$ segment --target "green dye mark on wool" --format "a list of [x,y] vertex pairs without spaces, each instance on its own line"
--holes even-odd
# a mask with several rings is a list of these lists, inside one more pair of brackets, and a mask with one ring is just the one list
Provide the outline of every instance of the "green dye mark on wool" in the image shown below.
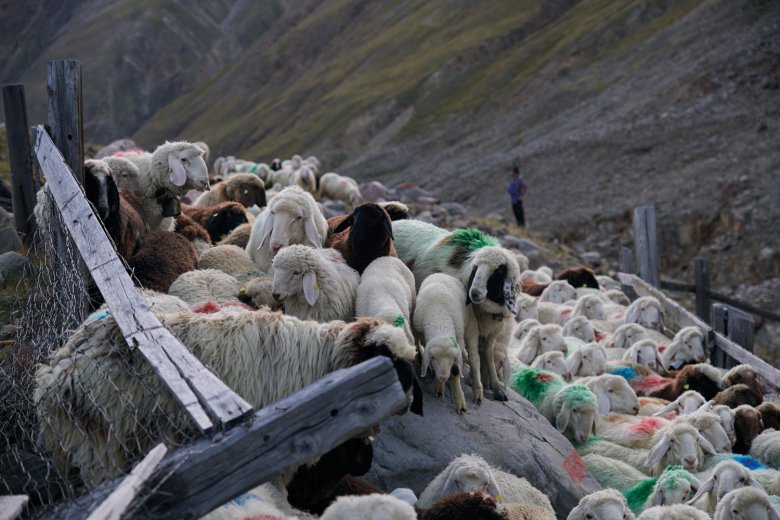
[[597,401],[595,396],[591,390],[584,385],[576,384],[575,385],[571,385],[565,388],[562,393],[563,399],[572,405],[596,405]]
[[545,371],[533,368],[523,368],[511,375],[510,380],[510,387],[537,407],[539,405],[546,394],[552,387],[556,388],[562,385],[563,381],[558,377],[557,380],[555,375]]
[[636,515],[641,513],[647,500],[652,493],[658,478],[651,478],[642,481],[628,489],[624,493],[628,505],[632,512]]
[[395,327],[402,327],[405,325],[406,321],[403,315],[400,315],[396,317],[392,323]]
[[464,247],[469,251],[474,251],[487,246],[499,246],[500,244],[496,238],[486,234],[475,228],[470,228],[466,229],[458,229],[451,232],[451,240],[454,245]]

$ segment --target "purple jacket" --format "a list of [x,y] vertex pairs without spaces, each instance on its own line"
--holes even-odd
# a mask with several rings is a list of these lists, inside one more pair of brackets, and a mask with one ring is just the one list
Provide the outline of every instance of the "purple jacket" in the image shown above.
[[510,182],[508,186],[507,190],[510,195],[511,200],[512,204],[517,202],[524,197],[528,189],[527,183],[523,180],[522,176],[518,176],[517,178],[513,178]]

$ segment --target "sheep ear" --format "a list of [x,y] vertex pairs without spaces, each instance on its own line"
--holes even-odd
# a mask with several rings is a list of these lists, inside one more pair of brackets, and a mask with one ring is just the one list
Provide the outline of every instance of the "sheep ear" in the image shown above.
[[442,488],[441,493],[439,498],[442,498],[459,493],[462,489],[460,484],[455,476],[455,471],[452,471],[446,481]]
[[262,237],[259,245],[256,250],[260,250],[264,245],[270,236],[273,229],[274,219],[274,215],[269,209],[266,216],[262,231]]
[[656,347],[655,354],[656,362],[658,366],[666,368],[664,366],[663,357]]
[[422,353],[421,372],[420,376],[425,377],[427,373],[432,355],[432,351],[433,349],[429,347],[424,349]]
[[516,305],[515,290],[515,285],[513,280],[509,277],[507,277],[504,283],[503,289],[503,293],[507,308],[513,316],[517,315]]
[[600,393],[597,395],[598,405],[598,415],[606,415],[610,412],[611,406],[609,399],[604,393]]
[[655,416],[661,416],[665,414],[673,411],[677,411],[678,405],[676,401],[673,401],[668,404],[653,414]]
[[665,434],[659,442],[652,448],[648,454],[644,467],[649,468],[651,467],[661,460],[668,450],[670,445],[670,438],[669,434]]
[[639,306],[629,307],[626,312],[625,317],[625,323],[633,323],[637,322],[639,315],[640,310]]
[[568,361],[569,370],[573,378],[576,376],[582,364],[582,355],[581,350],[577,350],[572,353],[570,358]]
[[698,441],[703,451],[712,455],[718,454],[717,452],[712,444],[705,438],[700,434],[698,436]]
[[714,487],[714,480],[711,476],[699,489],[696,493],[686,504],[691,505],[702,496],[707,493],[711,491]]
[[571,408],[568,404],[564,404],[559,412],[556,416],[555,421],[556,428],[561,434],[565,431],[568,425],[570,418],[571,412]]
[[383,226],[385,229],[389,237],[394,240],[394,237],[391,223],[387,220],[383,218]]
[[775,507],[770,507],[768,513],[768,520],[780,520],[780,514]]
[[655,506],[663,506],[663,495],[659,492],[655,492],[653,498],[652,505]]
[[306,236],[313,246],[317,248],[322,248],[322,239],[317,231],[314,218],[314,213],[305,221],[304,228]]
[[309,305],[314,305],[318,299],[320,292],[319,286],[317,282],[316,275],[312,270],[303,275],[303,285],[304,295],[306,300]]
[[341,221],[338,225],[333,231],[334,234],[342,232],[353,225],[355,217],[354,210],[348,217]]
[[638,349],[637,349],[633,347],[627,352],[628,356],[628,360],[634,363],[638,363]]
[[177,186],[181,187],[186,183],[187,177],[186,171],[180,160],[175,157],[173,153],[168,154],[168,170],[170,182]]
[[714,402],[714,400],[710,400],[701,405],[696,411],[699,412],[709,412]]
[[760,482],[757,481],[751,471],[751,473],[749,477],[749,485],[756,488],[761,489],[761,490],[766,492],[766,491]]

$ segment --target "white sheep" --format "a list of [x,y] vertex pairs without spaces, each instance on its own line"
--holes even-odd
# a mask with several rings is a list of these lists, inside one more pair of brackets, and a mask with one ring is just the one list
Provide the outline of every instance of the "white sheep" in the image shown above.
[[624,378],[610,374],[605,374],[597,376],[582,378],[577,383],[586,385],[597,397],[598,409],[599,415],[606,415],[610,413],[622,413],[636,415],[639,410],[639,404],[637,396],[635,392]]
[[572,378],[564,354],[559,351],[549,351],[551,352],[546,352],[536,357],[530,366],[536,368],[560,375],[565,381],[569,382]]
[[704,363],[708,361],[708,355],[705,349],[704,342],[704,336],[701,330],[697,327],[693,326],[689,326],[678,331],[674,338],[663,353],[663,365],[666,370],[673,369],[679,369],[684,363],[694,361],[698,363]]
[[578,299],[571,314],[560,318],[562,323],[576,317],[582,316],[590,320],[604,320],[604,305],[602,299],[596,295],[592,294],[587,294]]
[[687,503],[692,506],[698,502],[698,506],[709,514],[713,514],[719,501],[728,493],[739,488],[751,486],[764,491],[763,487],[755,478],[750,470],[738,462],[731,460],[725,460],[718,463],[711,475],[702,485],[697,492]]
[[528,319],[534,319],[538,320],[538,303],[536,298],[524,293],[519,293],[516,300],[517,312],[515,319],[518,323]]
[[592,324],[586,316],[576,316],[567,321],[563,327],[562,332],[563,336],[568,337],[573,337],[578,339],[585,343],[588,343],[596,341],[596,334]]
[[603,293],[609,301],[615,304],[623,306],[629,306],[631,302],[624,292],[618,289],[618,290],[612,289],[614,290],[607,290]]
[[468,342],[474,343],[479,340],[473,337],[466,340],[466,333],[475,334],[477,330],[473,323],[475,319],[471,310],[466,305],[466,297],[461,282],[448,274],[438,273],[427,277],[421,286],[413,319],[414,329],[425,345],[422,352],[421,375],[425,376],[431,363],[436,379],[436,396],[443,396],[446,381],[452,377],[452,392],[458,414],[467,411],[461,383],[464,357],[467,357],[465,346]]
[[652,339],[643,339],[635,343],[623,353],[622,359],[641,364],[653,370],[664,367],[662,356],[658,351],[658,344]]
[[536,285],[542,285],[551,283],[553,281],[552,276],[552,270],[545,266],[535,270],[531,270],[527,268],[522,271],[520,277],[521,282],[525,285],[533,284]]
[[645,329],[641,325],[633,323],[629,323],[621,325],[615,329],[610,338],[605,340],[606,346],[611,348],[626,349],[630,348],[635,343],[645,337]]
[[235,245],[217,245],[206,250],[201,254],[198,260],[198,269],[214,269],[222,271],[237,278],[244,279],[250,276],[257,276],[262,274],[245,250]]
[[533,328],[537,327],[541,325],[538,320],[531,318],[520,321],[515,328],[512,336],[513,340],[517,342],[521,342]]
[[627,505],[625,497],[619,492],[613,489],[607,489],[592,493],[580,499],[579,504],[567,515],[567,520],[635,520],[635,517]]
[[667,466],[661,476],[657,477],[655,484],[652,491],[646,500],[642,510],[647,510],[653,507],[679,504],[683,504],[696,494],[701,487],[701,483],[696,476],[678,466]]
[[662,309],[660,302],[655,298],[651,296],[645,296],[637,299],[626,309],[624,313],[619,312],[614,315],[607,312],[607,320],[611,321],[617,324],[630,323],[637,323],[649,329],[655,329],[663,332]]
[[395,257],[384,256],[375,259],[364,270],[357,288],[355,304],[355,315],[359,317],[363,316],[381,319],[404,329],[411,344],[415,342],[411,327],[411,317],[416,301],[416,292],[413,274],[402,261]]
[[694,390],[688,390],[662,408],[656,411],[653,415],[657,416],[661,416],[671,412],[675,412],[679,415],[687,415],[695,412],[707,402],[700,393]]
[[780,432],[772,428],[768,428],[758,435],[752,442],[750,450],[750,455],[768,466],[776,469],[780,469]]
[[294,509],[287,500],[284,493],[271,483],[264,483],[215,509],[199,520],[243,520],[249,518],[261,518],[279,520],[305,520],[317,518],[313,516]]
[[230,275],[222,271],[213,269],[204,269],[183,273],[169,287],[168,294],[179,298],[184,301],[193,309],[211,301],[222,302],[236,300],[239,294],[240,282]]
[[598,283],[600,288],[604,291],[617,290],[621,290],[621,286],[620,282],[609,276],[605,275],[596,275],[596,279]]
[[568,359],[569,369],[572,377],[585,376],[597,376],[605,373],[607,366],[607,356],[606,349],[598,343],[592,342],[569,350]]
[[765,491],[751,487],[746,487],[733,490],[725,495],[718,504],[713,516],[713,520],[780,520],[780,514],[772,505],[769,497]]
[[598,454],[587,454],[582,456],[582,460],[589,472],[598,483],[604,488],[613,488],[625,494],[630,489],[640,483],[648,479],[648,476],[644,473],[624,462]]
[[736,442],[735,421],[736,418],[734,409],[731,408],[726,405],[715,405],[713,400],[706,403],[699,408],[698,411],[710,412],[716,414],[720,419],[721,424],[726,432],[732,445]]
[[400,499],[388,494],[371,494],[360,496],[342,496],[337,498],[323,513],[320,520],[416,520],[417,516],[415,509],[411,505]]
[[596,424],[596,434],[611,442],[630,448],[650,449],[653,444],[653,437],[657,431],[665,427],[671,422],[665,419],[656,417],[648,417],[619,414],[611,414],[599,418]]
[[[90,487],[128,471],[131,463],[159,442],[178,446],[183,432],[192,432],[192,420],[137,349],[129,348],[112,317],[81,324],[63,347],[53,353],[46,364],[39,365],[35,375],[34,402],[40,421],[40,441],[53,455],[64,475],[77,468],[80,478]],[[413,411],[420,411],[419,402],[410,399],[415,351],[401,330],[378,320],[362,318],[352,323],[336,322],[320,324],[262,310],[253,312],[220,311],[210,314],[187,312],[158,316],[164,325],[227,385],[258,409],[283,398],[335,370],[352,366],[371,357],[385,354],[393,359],[403,381],[410,381],[407,396]],[[82,428],[80,417],[90,417],[90,428]]]
[[282,190],[269,202],[267,207],[255,220],[246,249],[260,271],[271,274],[273,257],[284,247],[294,244],[302,244],[307,242],[314,247],[320,248],[324,245],[328,231],[327,222],[312,196],[297,186],[291,186]]
[[695,427],[713,446],[717,453],[726,453],[731,452],[731,442],[727,433],[720,421],[720,417],[712,413],[699,411],[697,410],[690,414],[678,417],[674,420],[678,422],[682,421],[687,422]]
[[576,289],[565,280],[556,280],[549,283],[549,284],[542,292],[539,298],[539,302],[544,302],[562,304],[568,301],[576,299]]
[[554,511],[547,496],[532,486],[527,480],[492,467],[483,459],[477,455],[463,454],[455,459],[432,480],[420,495],[417,506],[421,509],[429,508],[443,498],[460,492],[480,492],[493,497],[499,502],[512,503],[521,503],[539,506],[550,511]]
[[353,206],[360,204],[363,200],[360,190],[356,181],[350,177],[340,175],[333,172],[322,174],[319,184],[319,199],[333,199],[340,200]]
[[529,366],[537,356],[546,352],[557,351],[563,352],[564,354],[568,352],[567,344],[563,337],[561,326],[554,324],[547,324],[534,327],[523,337],[516,359]]
[[637,520],[710,520],[710,516],[706,513],[695,508],[684,504],[676,504],[672,505],[655,506],[645,510],[637,517]]
[[191,189],[201,191],[208,188],[208,169],[203,158],[205,150],[191,143],[183,141],[179,142],[167,142],[157,147],[154,152],[126,156],[125,158],[134,164],[139,172],[137,193],[141,199],[143,210],[151,230],[173,231],[175,226],[174,218],[178,213],[174,212],[178,204],[178,198]]
[[300,318],[324,322],[332,320],[352,320],[355,315],[355,302],[360,276],[355,270],[348,266],[342,255],[334,249],[316,249],[305,245],[296,244],[283,248],[273,259],[273,297],[283,303],[286,314]]

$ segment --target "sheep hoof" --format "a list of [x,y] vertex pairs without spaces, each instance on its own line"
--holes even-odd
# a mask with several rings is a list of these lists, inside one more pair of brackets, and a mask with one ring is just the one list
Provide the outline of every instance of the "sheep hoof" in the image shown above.
[[435,393],[436,397],[441,398],[439,397],[443,397],[443,395],[444,395],[442,391],[436,391]]
[[461,407],[460,406],[457,410],[457,412],[460,416],[460,414],[464,414],[467,410],[465,406]]
[[507,396],[502,390],[493,390],[493,396],[494,400],[499,401],[508,401],[508,397]]

